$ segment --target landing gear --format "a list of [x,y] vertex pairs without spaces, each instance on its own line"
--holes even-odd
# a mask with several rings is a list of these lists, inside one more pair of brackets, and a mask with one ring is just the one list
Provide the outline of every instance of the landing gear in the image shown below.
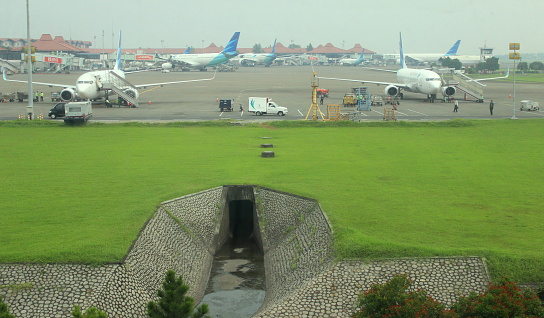
[[428,95],[428,100],[430,103],[434,103],[434,102],[436,98],[436,94],[432,94]]

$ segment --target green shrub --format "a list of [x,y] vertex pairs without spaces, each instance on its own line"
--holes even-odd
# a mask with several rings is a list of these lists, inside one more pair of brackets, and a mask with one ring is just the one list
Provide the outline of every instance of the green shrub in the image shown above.
[[405,291],[412,285],[412,281],[405,275],[395,275],[390,281],[384,284],[373,284],[370,289],[359,296],[358,305],[361,309],[352,315],[356,318],[384,317],[399,318],[426,317],[432,318],[449,317],[457,317],[453,312],[446,310],[444,305],[434,300],[422,290],[410,292]]
[[2,298],[0,295],[0,318],[15,318],[15,316],[10,314],[8,308],[7,304],[4,303]]
[[458,303],[452,307],[458,314],[460,318],[471,317],[491,318],[514,317],[518,318],[527,317],[544,317],[544,308],[540,300],[534,291],[530,290],[523,290],[514,283],[503,277],[499,283],[495,284],[491,283],[486,291],[480,294],[473,292],[468,296],[460,298]]
[[108,317],[106,313],[94,307],[91,307],[86,310],[85,314],[82,313],[81,308],[81,307],[76,305],[71,313],[73,318],[106,318]]

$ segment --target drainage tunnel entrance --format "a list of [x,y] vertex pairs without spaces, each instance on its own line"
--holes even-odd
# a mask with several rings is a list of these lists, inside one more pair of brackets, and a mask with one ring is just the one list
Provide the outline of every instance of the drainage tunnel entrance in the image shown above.
[[202,303],[208,304],[211,317],[250,317],[258,310],[265,298],[265,278],[264,257],[260,243],[256,238],[258,229],[254,228],[257,223],[254,207],[255,206],[252,195],[250,201],[247,195],[239,195],[244,192],[244,188],[231,188],[227,204],[229,223],[229,238],[215,254],[208,284]]
[[252,201],[248,200],[233,200],[229,202],[229,235],[235,243],[236,242],[250,239],[252,236],[254,229],[253,230],[254,222],[253,218],[254,216],[254,205]]

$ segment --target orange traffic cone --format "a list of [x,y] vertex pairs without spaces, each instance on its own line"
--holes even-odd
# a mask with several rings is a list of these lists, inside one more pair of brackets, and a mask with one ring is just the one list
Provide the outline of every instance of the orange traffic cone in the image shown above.
[[512,98],[512,95],[509,95],[509,98]]
[[219,98],[217,96],[216,101],[217,102],[219,102]]
[[150,101],[148,101],[148,104],[151,105],[153,103]]

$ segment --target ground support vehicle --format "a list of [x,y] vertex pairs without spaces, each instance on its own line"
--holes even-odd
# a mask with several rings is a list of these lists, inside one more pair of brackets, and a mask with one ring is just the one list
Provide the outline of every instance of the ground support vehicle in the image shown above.
[[520,111],[538,111],[539,109],[539,103],[537,102],[532,101],[528,100],[523,100],[519,103],[521,104]]
[[62,101],[61,97],[60,96],[60,92],[52,92],[51,95],[51,101],[54,102],[58,102]]
[[280,106],[273,102],[271,98],[267,97],[249,97],[248,111],[256,114],[254,115],[260,116],[264,114],[276,114],[279,116],[284,116],[289,110],[285,107]]
[[356,106],[357,104],[357,100],[356,95],[351,93],[348,93],[344,95],[343,101],[343,105],[346,106]]
[[372,95],[371,98],[371,106],[382,106],[384,105],[384,101],[382,96],[376,95]]
[[65,102],[60,102],[62,103],[58,103],[52,108],[51,108],[48,114],[48,116],[52,119],[54,119],[58,117],[64,117],[65,115]]
[[82,124],[87,122],[92,116],[92,104],[89,100],[85,102],[72,102],[65,104],[65,115],[64,122],[68,124]]
[[233,111],[233,106],[234,100],[228,99],[225,100],[223,99],[219,101],[219,107],[221,112],[226,111]]
[[15,95],[17,94],[13,93],[3,93],[5,94],[0,93],[0,102],[5,102],[9,101],[10,102],[14,102],[16,98]]
[[17,92],[17,99],[19,102],[23,102],[24,100],[28,100],[28,92]]
[[324,96],[322,97],[329,97],[329,90],[327,89],[317,88],[319,89],[316,89],[318,97]]

